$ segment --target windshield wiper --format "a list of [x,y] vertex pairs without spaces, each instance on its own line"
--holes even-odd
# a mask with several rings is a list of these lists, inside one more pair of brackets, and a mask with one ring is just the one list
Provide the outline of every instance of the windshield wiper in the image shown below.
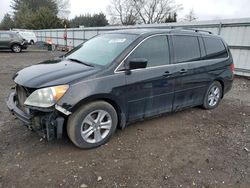
[[95,67],[93,65],[82,61],[77,59],[71,58],[65,58],[68,60],[80,63],[90,67]]

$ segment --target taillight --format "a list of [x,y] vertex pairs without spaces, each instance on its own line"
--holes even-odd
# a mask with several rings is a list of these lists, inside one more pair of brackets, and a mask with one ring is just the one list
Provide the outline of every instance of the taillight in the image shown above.
[[235,67],[233,63],[230,65],[230,69],[232,73],[234,73]]

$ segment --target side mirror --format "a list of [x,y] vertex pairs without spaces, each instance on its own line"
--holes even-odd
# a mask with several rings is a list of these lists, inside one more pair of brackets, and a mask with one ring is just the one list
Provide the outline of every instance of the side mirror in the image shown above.
[[136,69],[140,69],[148,67],[147,66],[148,60],[144,58],[134,58],[132,59],[127,62],[126,61],[125,68],[127,71],[128,71]]

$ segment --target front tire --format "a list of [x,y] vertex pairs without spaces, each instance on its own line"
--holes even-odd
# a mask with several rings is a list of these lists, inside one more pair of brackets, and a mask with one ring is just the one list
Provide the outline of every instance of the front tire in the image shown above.
[[222,88],[221,84],[217,81],[214,81],[209,87],[206,93],[204,98],[203,105],[202,105],[204,109],[212,109],[216,108],[219,104],[222,97]]
[[69,117],[67,127],[67,132],[70,139],[77,147],[82,148],[92,148],[97,147],[106,143],[115,131],[118,123],[118,119],[116,111],[113,106],[108,103],[104,101],[96,101],[87,104],[81,107]]
[[14,53],[20,53],[22,50],[21,46],[18,44],[14,44],[14,46],[13,44],[11,48]]

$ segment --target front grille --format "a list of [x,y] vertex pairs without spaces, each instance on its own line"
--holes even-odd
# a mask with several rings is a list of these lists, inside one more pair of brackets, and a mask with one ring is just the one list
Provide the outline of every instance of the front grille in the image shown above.
[[27,113],[28,115],[29,113],[29,109],[24,106],[24,103],[28,96],[28,92],[27,91],[23,86],[17,85],[16,86],[16,99],[18,108]]

